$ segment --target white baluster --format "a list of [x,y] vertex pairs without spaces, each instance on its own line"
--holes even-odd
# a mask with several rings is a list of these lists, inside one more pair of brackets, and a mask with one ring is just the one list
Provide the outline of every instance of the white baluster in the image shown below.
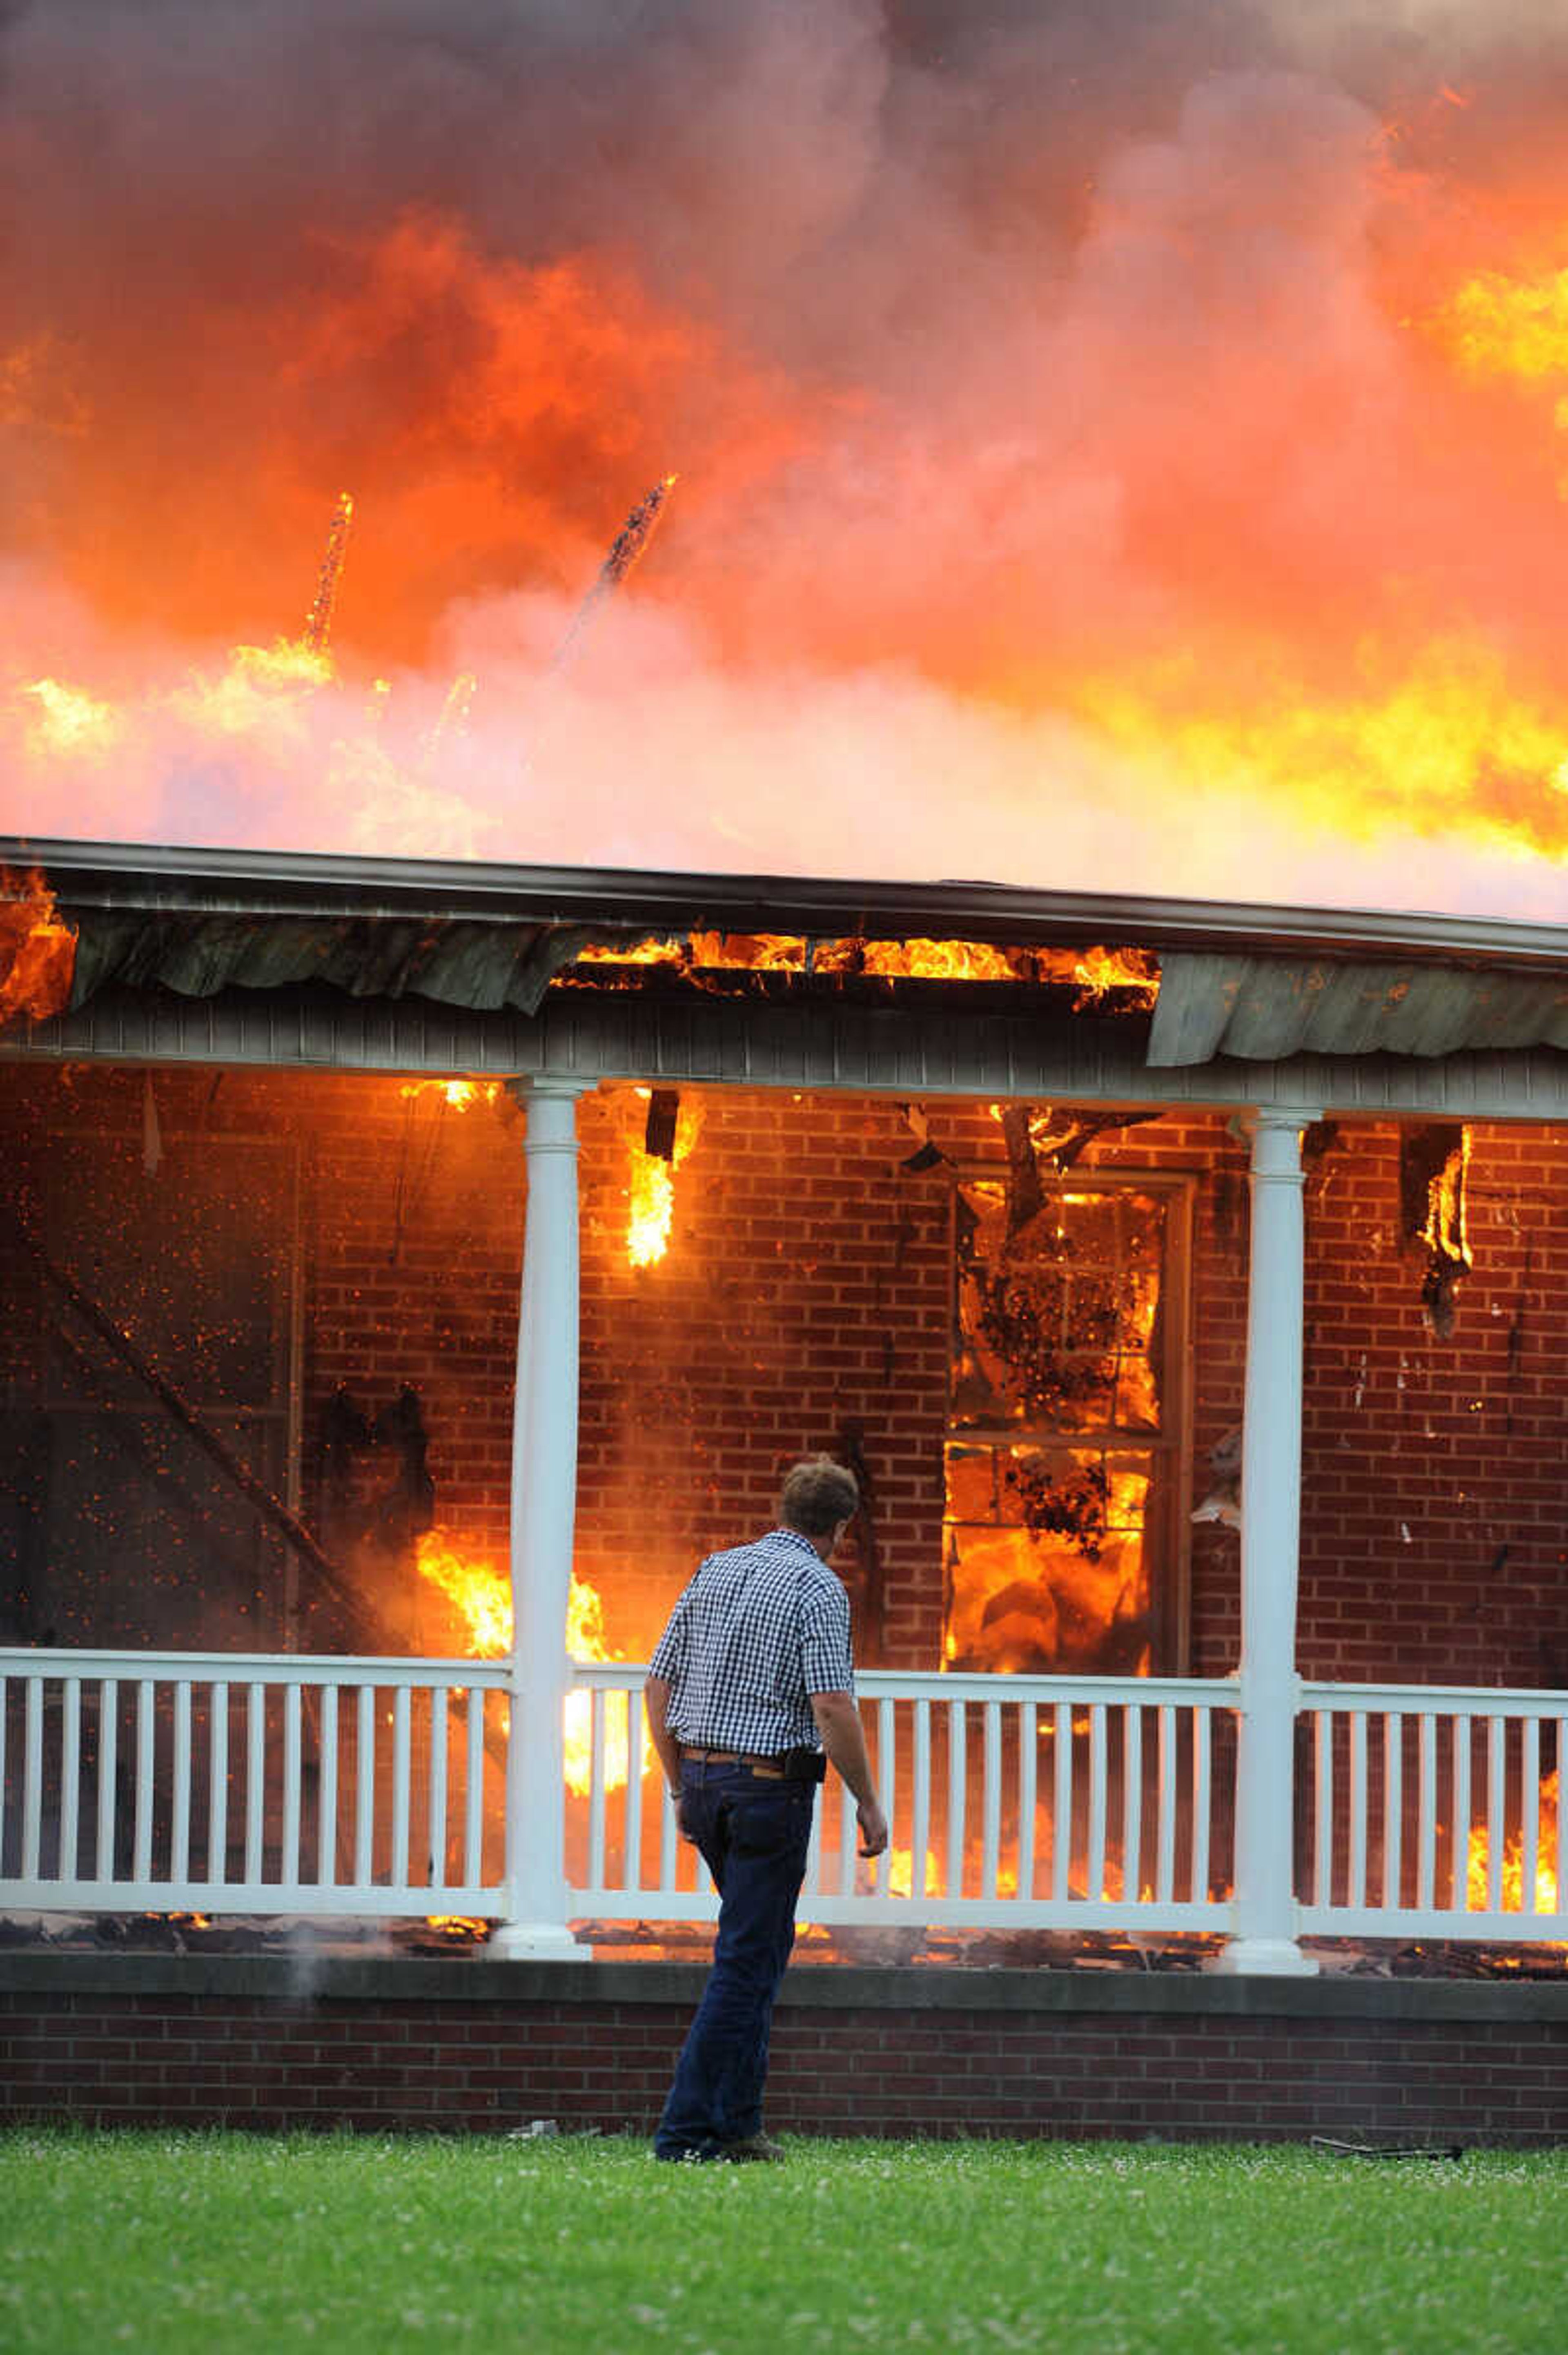
[[1365,1907],[1367,1901],[1367,1836],[1368,1823],[1367,1712],[1356,1710],[1349,1714],[1350,1743],[1349,1766],[1349,1885],[1347,1901],[1352,1907]]
[[1123,1710],[1124,1758],[1123,1900],[1131,1905],[1141,1902],[1142,1794],[1142,1709],[1133,1703]]
[[247,1885],[255,1889],[262,1880],[265,1807],[265,1686],[254,1680],[248,1687],[247,1717],[247,1773],[244,1876]]
[[1420,1779],[1419,1796],[1417,1903],[1419,1910],[1431,1911],[1435,1902],[1436,1829],[1436,1723],[1435,1716],[1428,1711],[1420,1718],[1419,1748]]
[[1085,1895],[1091,1901],[1103,1901],[1105,1896],[1105,1848],[1107,1777],[1105,1707],[1097,1701],[1089,1708],[1090,1772]]
[[603,1688],[596,1685],[591,1689],[591,1744],[588,1881],[592,1891],[603,1890],[605,1875],[605,1806],[606,1759],[605,1696]]
[[948,1791],[947,1852],[945,1893],[950,1902],[964,1895],[964,1857],[966,1823],[966,1742],[965,1705],[961,1700],[948,1702]]
[[1521,1863],[1521,1904],[1523,1912],[1532,1914],[1538,1912],[1540,1828],[1540,1723],[1533,1716],[1522,1721],[1521,1811],[1522,1815]]
[[1468,1862],[1471,1825],[1471,1777],[1474,1719],[1468,1714],[1459,1714],[1453,1720],[1452,1796],[1451,1905],[1456,1912],[1468,1910]]
[[874,1886],[878,1896],[888,1895],[891,1849],[891,1829],[894,1820],[896,1798],[896,1745],[895,1704],[891,1696],[884,1695],[879,1700],[877,1771],[879,1798],[890,1828],[890,1842],[874,1867]]
[[1193,1814],[1192,1835],[1191,1898],[1194,1902],[1207,1902],[1210,1896],[1210,1855],[1211,1808],[1211,1715],[1208,1704],[1199,1704],[1193,1715],[1192,1792]]
[[983,1801],[981,1896],[988,1899],[996,1897],[999,1856],[1001,1781],[1001,1741],[1000,1705],[989,1700],[984,1705]]
[[917,1904],[929,1894],[929,1848],[932,1791],[931,1716],[929,1700],[923,1696],[914,1701],[912,1762],[911,1902]]
[[[70,1675],[64,1679],[62,1720],[62,1776],[59,1878],[72,1882],[78,1878],[79,1860],[80,1741],[80,1678]],[[0,1718],[4,1710],[3,1692],[0,1692]],[[3,1765],[0,1765],[0,1788],[3,1788]]]
[[1057,1703],[1054,1712],[1052,1858],[1052,1895],[1059,1902],[1069,1897],[1072,1836],[1073,1774],[1072,1709],[1069,1703]]
[[183,1886],[189,1878],[189,1859],[192,1771],[191,1679],[176,1679],[174,1689],[173,1776],[170,1879],[176,1886]]
[[1018,1888],[1020,1903],[1028,1903],[1033,1895],[1035,1873],[1038,1757],[1038,1721],[1035,1702],[1028,1701],[1019,1704],[1019,1819]]
[[133,1879],[139,1884],[145,1884],[152,1877],[153,1805],[155,1786],[155,1686],[151,1679],[141,1679],[138,1686],[137,1753]]
[[1388,1712],[1383,1719],[1384,1788],[1384,1849],[1383,1905],[1391,1911],[1399,1911],[1402,1900],[1403,1842],[1403,1718],[1398,1712]]
[[1488,1721],[1488,1911],[1495,1913],[1502,1908],[1501,1874],[1506,1829],[1506,1745],[1507,1720],[1496,1715]]
[[329,1684],[323,1689],[321,1701],[318,1770],[317,1881],[321,1887],[336,1887],[337,1880],[338,1687]]
[[357,1887],[368,1888],[373,1882],[376,1764],[375,1689],[365,1684],[358,1690],[357,1710],[354,1880]]
[[641,1687],[627,1690],[624,1697],[628,1770],[625,1790],[623,1884],[629,1892],[641,1888],[642,1870],[641,1853],[644,1794],[645,1710]]
[[1314,1714],[1314,1742],[1316,1804],[1314,1872],[1315,1902],[1321,1908],[1332,1904],[1334,1851],[1334,1742],[1336,1718],[1333,1710],[1322,1707]]
[[410,1688],[401,1684],[395,1689],[393,1709],[393,1809],[389,1880],[394,1889],[406,1889],[410,1883],[410,1838],[411,1806],[411,1697]]
[[483,1874],[483,1830],[485,1693],[483,1688],[470,1687],[467,1693],[466,1720],[465,1812],[464,1880],[470,1888],[477,1888]]
[[208,1757],[209,1773],[207,1880],[213,1887],[221,1887],[227,1877],[229,1786],[229,1689],[227,1681],[218,1680],[210,1684]]
[[449,1689],[443,1685],[430,1688],[428,1855],[427,1880],[432,1890],[443,1889],[447,1883],[447,1799]]
[[24,1764],[22,1878],[28,1882],[36,1882],[39,1877],[42,1810],[42,1761],[43,1678],[39,1676],[30,1676],[27,1678]]
[[1175,1709],[1162,1704],[1157,1712],[1157,1796],[1156,1892],[1157,1901],[1166,1905],[1173,1901],[1175,1881],[1175,1850],[1177,1765],[1178,1747]]
[[296,1891],[300,1885],[300,1852],[302,1750],[302,1693],[297,1683],[291,1682],[284,1687],[283,1749],[283,1793],[280,1872],[280,1885],[285,1891]]

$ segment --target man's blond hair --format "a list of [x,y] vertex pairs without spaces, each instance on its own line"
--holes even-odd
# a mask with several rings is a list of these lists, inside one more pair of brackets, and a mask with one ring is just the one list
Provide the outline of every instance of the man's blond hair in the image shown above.
[[786,1526],[810,1538],[827,1537],[839,1523],[854,1516],[859,1502],[858,1484],[852,1473],[824,1455],[795,1464],[784,1480],[780,1503],[781,1518]]

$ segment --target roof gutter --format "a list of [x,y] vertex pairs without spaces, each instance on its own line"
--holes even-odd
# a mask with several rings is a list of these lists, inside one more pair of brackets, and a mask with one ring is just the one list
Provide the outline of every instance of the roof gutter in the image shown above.
[[648,931],[705,929],[842,936],[964,938],[1026,945],[1032,943],[1136,944],[1156,950],[1242,950],[1295,954],[1387,954],[1555,968],[1568,965],[1568,926],[1483,918],[1034,890],[978,880],[910,882],[566,868],[360,857],[339,854],[104,844],[14,837],[0,840],[0,868],[41,867],[65,904],[162,912],[384,917],[609,925]]

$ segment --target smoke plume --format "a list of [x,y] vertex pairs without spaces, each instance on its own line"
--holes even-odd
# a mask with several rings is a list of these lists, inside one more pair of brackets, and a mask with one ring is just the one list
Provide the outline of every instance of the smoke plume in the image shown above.
[[[1042,885],[1558,913],[1567,828],[1568,175],[1559,129],[1568,88],[1568,22],[1543,0],[1286,6],[1285,1],[804,0],[37,0],[0,12],[0,189],[13,259],[0,288],[0,827],[18,832],[573,862],[918,877],[978,874]],[[551,669],[616,533],[650,484],[679,475],[646,559]],[[304,643],[328,529],[345,491],[355,508],[325,660]]]

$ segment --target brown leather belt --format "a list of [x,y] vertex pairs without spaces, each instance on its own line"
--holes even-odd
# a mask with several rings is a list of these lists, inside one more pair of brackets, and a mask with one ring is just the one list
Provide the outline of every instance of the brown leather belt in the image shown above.
[[782,1779],[786,1776],[785,1753],[783,1757],[741,1753],[726,1750],[709,1749],[681,1743],[679,1747],[682,1757],[707,1763],[739,1764],[762,1775]]

